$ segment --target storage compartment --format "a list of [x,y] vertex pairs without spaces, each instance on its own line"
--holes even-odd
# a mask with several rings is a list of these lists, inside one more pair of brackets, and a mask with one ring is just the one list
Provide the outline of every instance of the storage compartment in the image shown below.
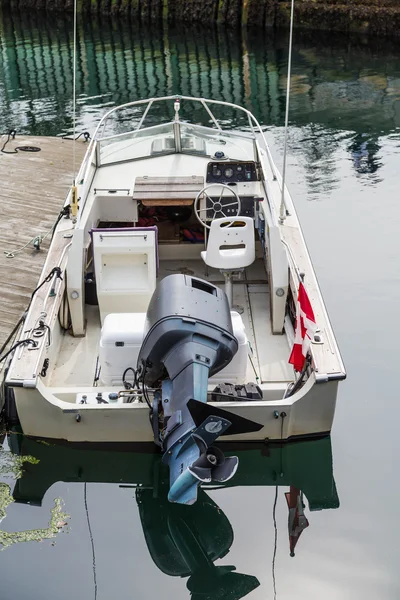
[[188,206],[175,205],[169,206],[144,206],[140,203],[139,210],[139,218],[138,225],[142,227],[156,226],[158,230],[158,240],[159,244],[172,244],[195,243],[204,244],[204,229],[199,223],[194,213],[192,205]]
[[[122,386],[122,377],[125,370],[130,367],[136,369],[138,354],[142,344],[146,317],[146,313],[110,313],[105,318],[101,333],[99,353],[100,379],[101,384],[105,386]],[[128,382],[133,383],[133,374],[130,370],[125,378]]]
[[92,229],[94,270],[101,322],[103,323],[107,314],[141,312],[146,311],[151,297],[155,289],[158,265],[158,250],[157,227],[150,227],[139,228],[120,228]]
[[[117,313],[107,315],[102,328],[99,353],[100,379],[101,385],[122,387],[122,375],[128,367],[136,368],[139,351],[143,341],[146,317],[146,313]],[[210,384],[227,383],[242,384],[246,382],[246,378],[248,355],[248,342],[242,318],[237,312],[231,311],[233,332],[238,342],[238,351],[229,365],[214,376],[209,380]],[[128,382],[133,383],[133,374],[130,370],[125,378]]]

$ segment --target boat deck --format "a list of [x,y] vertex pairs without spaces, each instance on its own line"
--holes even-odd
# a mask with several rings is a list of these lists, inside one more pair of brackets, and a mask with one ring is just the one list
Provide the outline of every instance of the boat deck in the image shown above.
[[[73,160],[73,141],[54,137],[17,136],[5,146],[6,153],[0,153],[0,177],[2,184],[0,191],[1,214],[0,227],[0,345],[2,345],[25,310],[33,290],[36,286],[45,260],[50,241],[50,236],[43,240],[40,251],[35,250],[31,241],[35,237],[47,233],[51,228],[63,204],[72,180]],[[88,145],[79,140],[75,143],[76,163],[79,166]],[[10,153],[16,146],[38,146],[42,151]],[[12,257],[7,257],[6,252],[16,252],[26,244],[29,246]],[[0,142],[2,147],[8,136],[2,136]]]
[[[293,373],[288,361],[290,351],[286,335],[273,335],[271,332],[269,302],[269,290],[262,259],[258,259],[243,273],[243,278],[234,283],[234,305],[243,308],[242,317],[253,352],[253,365],[249,359],[247,372],[248,381],[255,381],[256,372],[260,383],[285,383],[293,381]],[[100,337],[100,320],[98,306],[87,306],[87,318],[86,337],[76,339],[67,333],[63,338],[58,358],[49,381],[50,386],[92,386],[95,376]],[[161,260],[160,264],[159,279],[174,273],[182,273],[203,278],[223,287],[223,283],[220,272],[209,268],[207,273],[202,260]]]

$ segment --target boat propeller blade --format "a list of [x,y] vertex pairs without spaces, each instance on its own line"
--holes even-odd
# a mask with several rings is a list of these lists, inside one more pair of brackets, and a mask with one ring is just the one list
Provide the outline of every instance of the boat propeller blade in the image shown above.
[[214,446],[209,446],[200,456],[188,469],[193,476],[201,482],[205,482],[216,481],[222,483],[227,481],[233,477],[238,467],[238,457],[225,457],[224,453],[218,448]]
[[197,498],[198,486],[202,483],[209,483],[213,481],[221,483],[228,481],[235,473],[238,467],[238,457],[226,457],[220,449],[212,445],[216,438],[231,427],[231,422],[225,418],[210,415],[205,420],[195,431],[190,433],[186,440],[180,444],[178,450],[164,453],[164,461],[169,464],[170,469],[171,485],[168,498],[171,502],[186,504],[193,504]]

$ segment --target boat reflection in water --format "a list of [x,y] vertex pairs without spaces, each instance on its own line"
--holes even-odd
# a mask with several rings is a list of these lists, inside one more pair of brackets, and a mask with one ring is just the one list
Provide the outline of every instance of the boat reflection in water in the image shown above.
[[226,598],[237,600],[245,596],[261,584],[255,576],[235,572],[236,567],[228,565],[215,566],[214,562],[225,557],[233,544],[234,532],[228,519],[218,506],[207,494],[204,490],[199,490],[198,500],[193,506],[172,504],[167,499],[167,487],[158,498],[151,489],[136,489],[136,495],[147,546],[154,562],[163,573],[172,576],[188,577],[187,586],[193,599],[219,599]]
[[[25,463],[23,476],[16,481],[13,493],[15,502],[40,506],[43,498],[49,488],[57,482],[116,483],[123,487],[134,488],[142,527],[148,550],[156,566],[166,575],[187,578],[187,587],[193,600],[237,600],[246,596],[261,584],[253,574],[236,573],[236,566],[230,565],[227,556],[234,541],[234,533],[228,517],[210,496],[206,486],[199,490],[198,502],[191,506],[168,503],[168,472],[162,464],[160,455],[145,449],[120,452],[101,449],[89,450],[68,445],[47,445],[19,435],[11,435],[10,440],[11,449],[15,454],[32,456],[40,461],[36,464]],[[277,499],[279,488],[285,494],[288,507],[288,550],[292,556],[300,535],[309,524],[305,512],[339,507],[339,501],[333,475],[331,442],[330,437],[318,440],[259,447],[244,446],[235,449],[235,454],[239,456],[242,468],[224,487],[247,486],[269,486],[275,488]],[[215,566],[215,561],[226,558],[226,564]],[[212,494],[216,496],[219,490],[214,485]]]

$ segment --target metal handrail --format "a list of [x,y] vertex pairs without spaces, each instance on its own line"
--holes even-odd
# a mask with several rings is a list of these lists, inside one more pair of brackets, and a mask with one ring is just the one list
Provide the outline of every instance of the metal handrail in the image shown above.
[[261,135],[263,135],[262,129],[257,121],[250,111],[238,105],[223,101],[207,99],[203,98],[178,95],[170,95],[172,96],[156,97],[134,101],[123,104],[112,108],[104,115],[97,126],[93,137],[97,137],[98,132],[103,125],[113,113],[125,108],[147,104],[153,105],[153,103],[164,102],[177,99],[198,102],[203,105],[218,128],[222,130],[221,126],[218,123],[218,121],[212,113],[211,110],[207,110],[207,104],[215,104],[225,106],[236,109],[243,112],[251,118],[260,130]]
[[256,132],[260,135],[264,145],[269,163],[274,179],[276,179],[276,170],[268,144],[263,131],[258,121],[250,111],[239,105],[225,101],[215,100],[203,98],[178,95],[170,95],[172,96],[157,97],[129,102],[110,109],[102,118],[97,126],[93,136],[95,140],[103,138],[99,134],[101,127],[105,132],[105,127],[110,115],[120,110],[135,106],[147,104],[144,114],[142,116],[138,125],[133,131],[138,131],[142,126],[151,106],[155,103],[179,100],[185,100],[195,102],[199,102],[206,110],[216,127],[220,131],[224,131],[208,105],[211,104],[229,107],[242,112],[247,115],[253,139],[257,139]]

